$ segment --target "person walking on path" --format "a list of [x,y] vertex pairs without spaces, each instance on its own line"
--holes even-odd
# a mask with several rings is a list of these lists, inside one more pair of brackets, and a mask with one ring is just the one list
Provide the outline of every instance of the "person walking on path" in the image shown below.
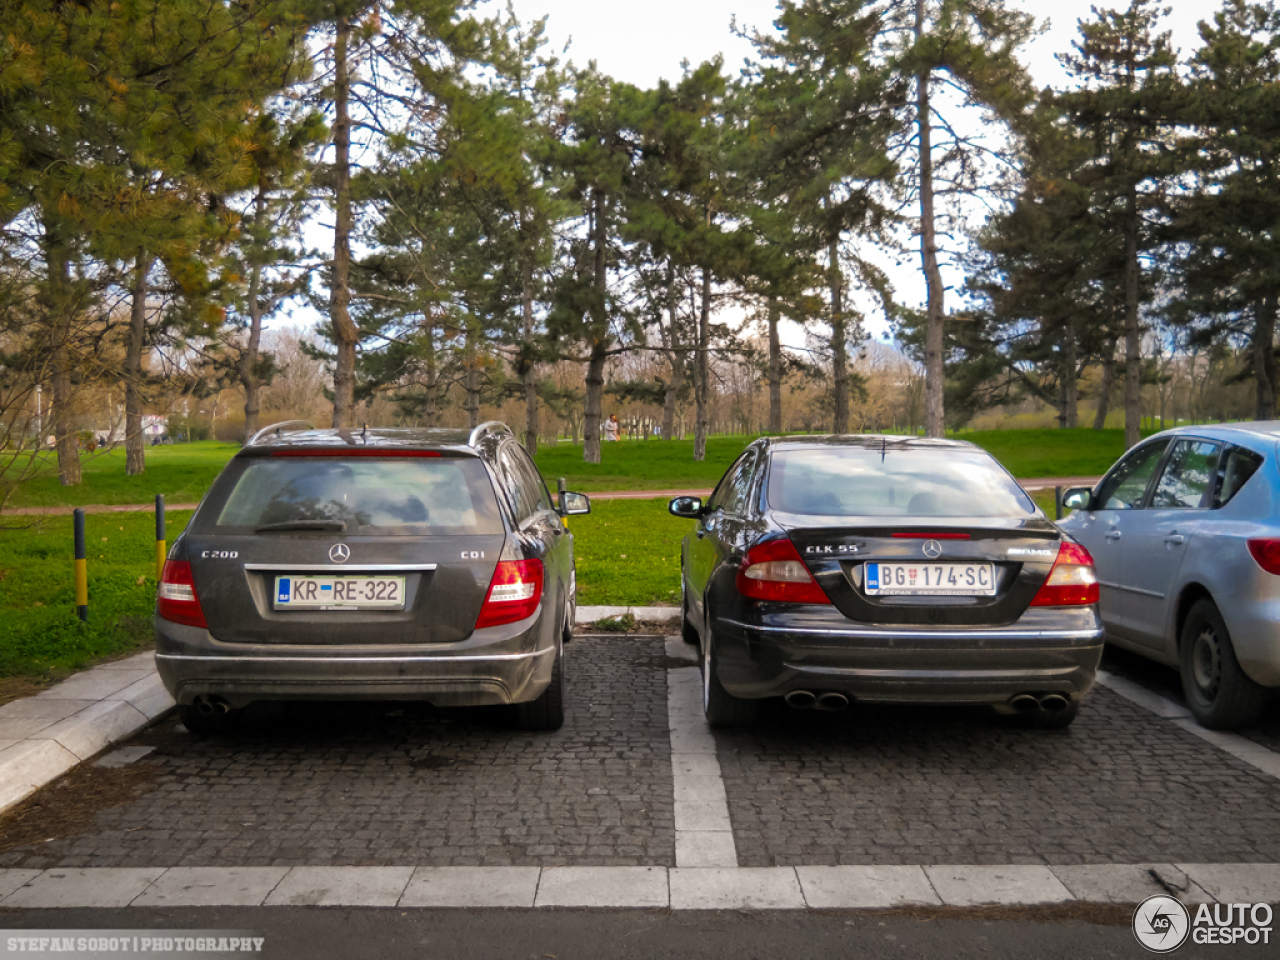
[[620,425],[616,414],[610,414],[604,425],[606,441],[616,441],[619,439]]

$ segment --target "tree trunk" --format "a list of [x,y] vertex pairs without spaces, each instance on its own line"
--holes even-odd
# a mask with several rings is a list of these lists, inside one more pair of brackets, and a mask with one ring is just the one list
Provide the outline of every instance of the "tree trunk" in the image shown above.
[[584,404],[584,462],[601,463],[601,444],[600,427],[605,363],[607,358],[608,324],[606,296],[607,292],[607,266],[605,204],[603,192],[595,187],[593,199],[594,272],[595,294],[591,308],[591,350],[588,363]]
[[1108,342],[1105,347],[1102,360],[1103,370],[1103,377],[1099,392],[1098,404],[1093,428],[1096,432],[1104,429],[1106,420],[1109,410],[1110,397],[1114,382],[1115,364],[1115,342]]
[[[248,300],[250,324],[246,343],[238,365],[238,374],[245,393],[244,412],[245,416],[244,443],[248,444],[259,428],[261,383],[257,371],[260,353],[263,312],[263,305],[261,301],[262,281],[262,265],[256,258],[250,269]],[[262,227],[266,214],[266,185],[264,177],[259,183],[253,221],[255,236]]]
[[[919,187],[921,255],[927,290],[925,345],[925,404],[926,436],[943,437],[945,431],[943,346],[944,290],[938,261],[935,223],[933,171],[931,151],[931,124],[929,74],[927,69],[916,76],[918,144],[920,176]],[[915,35],[917,42],[923,37],[925,25],[925,0],[916,0],[915,21]]]
[[702,273],[701,293],[695,366],[695,427],[693,461],[700,462],[705,460],[709,415],[709,321],[711,294],[711,271],[704,267]]
[[848,371],[846,322],[843,310],[843,279],[839,264],[838,240],[831,243],[829,249],[829,279],[832,315],[831,351],[832,355],[834,402],[833,434],[844,434],[848,432],[849,405],[848,400]]
[[777,297],[769,297],[767,315],[769,346],[769,353],[767,374],[769,393],[769,419],[768,432],[775,435],[782,434],[781,388],[782,372],[782,359],[778,326],[780,313]]
[[1130,187],[1127,194],[1125,225],[1125,386],[1124,396],[1125,410],[1125,448],[1129,449],[1138,443],[1141,438],[1141,338],[1139,314],[1140,266],[1138,255],[1139,228],[1136,187]]
[[[525,414],[524,446],[531,457],[537,454],[538,443],[538,403],[536,369],[531,356],[523,375]],[[531,349],[533,342],[533,292],[532,261],[527,256],[522,266],[522,295],[523,329],[526,348]]]
[[333,424],[336,429],[354,427],[355,360],[358,331],[350,315],[350,238],[353,228],[350,159],[350,120],[348,111],[350,91],[348,48],[351,27],[348,17],[340,16],[336,20],[334,110],[334,145],[335,241],[330,286],[331,325],[337,351],[334,379],[334,401]]
[[124,364],[126,422],[125,426],[126,474],[130,476],[143,474],[145,468],[145,441],[142,422],[141,382],[143,377],[143,355],[146,327],[147,297],[149,289],[149,277],[155,258],[144,250],[136,257],[130,319],[130,333]]
[[1065,359],[1064,366],[1065,390],[1064,429],[1076,429],[1079,425],[1079,369],[1078,346],[1074,320],[1069,320],[1066,325]]
[[1270,292],[1255,304],[1255,326],[1252,343],[1256,386],[1256,406],[1255,419],[1262,421],[1274,420],[1276,415],[1276,404],[1277,368],[1274,345],[1277,310],[1276,294]]
[[49,419],[53,425],[60,483],[64,486],[80,485],[81,471],[78,441],[75,431],[71,372],[72,364],[70,345],[72,323],[73,297],[71,292],[69,253],[57,228],[47,218],[44,238],[48,268],[48,308],[52,339],[52,414]]
[[667,353],[671,369],[670,379],[664,391],[664,401],[662,435],[664,440],[672,440],[675,427],[678,396],[684,384],[685,368],[685,356],[679,345],[678,322],[678,311],[679,293],[673,276],[668,272],[668,310],[670,322]]
[[477,338],[472,324],[468,323],[464,348],[464,384],[465,404],[469,428],[473,429],[479,425],[480,390],[477,351]]

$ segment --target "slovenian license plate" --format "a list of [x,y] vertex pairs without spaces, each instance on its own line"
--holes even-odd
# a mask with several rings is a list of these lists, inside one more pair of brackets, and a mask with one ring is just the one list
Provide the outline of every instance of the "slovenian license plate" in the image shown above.
[[995,596],[996,588],[993,565],[989,563],[899,563],[869,562],[865,564],[865,590],[868,595],[888,596],[894,595],[941,596],[953,595],[974,596]]
[[315,609],[403,609],[405,601],[405,577],[370,577],[350,576],[332,577],[310,576],[277,576],[275,580],[274,605],[276,609],[310,608]]

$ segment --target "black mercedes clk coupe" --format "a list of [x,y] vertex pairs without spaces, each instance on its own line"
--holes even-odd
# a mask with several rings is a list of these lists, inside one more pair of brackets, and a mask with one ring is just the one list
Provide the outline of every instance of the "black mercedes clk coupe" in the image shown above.
[[797,709],[839,710],[854,702],[985,704],[1044,728],[1069,726],[1095,678],[1103,643],[1096,576],[1090,554],[1051,523],[1002,466],[984,450],[963,441],[884,436],[766,437],[751,444],[726,473],[706,503],[692,496],[671,500],[670,513],[697,521],[681,546],[684,639],[701,647],[704,710],[711,726],[749,723],[763,699],[780,697]]

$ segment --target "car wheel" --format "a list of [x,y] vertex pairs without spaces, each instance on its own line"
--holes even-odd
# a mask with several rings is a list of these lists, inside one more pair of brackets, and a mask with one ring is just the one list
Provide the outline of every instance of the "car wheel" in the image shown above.
[[1081,700],[1072,698],[1064,709],[1053,712],[1042,710],[1025,715],[1025,723],[1035,729],[1064,729],[1070,726],[1077,717]]
[[516,723],[520,729],[538,731],[557,731],[564,723],[565,681],[564,652],[563,645],[558,645],[553,666],[551,681],[546,689],[537,699],[516,705]]
[[1193,715],[1202,726],[1212,729],[1226,729],[1255,722],[1266,706],[1267,690],[1249,678],[1240,667],[1226,626],[1215,604],[1207,599],[1201,599],[1191,607],[1182,630],[1180,648],[1181,675],[1185,695]]
[[196,704],[178,705],[177,711],[179,718],[185,727],[193,734],[200,737],[206,737],[226,734],[232,731],[238,723],[240,711],[236,710],[203,712]]
[[759,701],[738,698],[728,693],[720,683],[717,674],[713,639],[709,632],[703,647],[701,662],[703,682],[703,704],[705,717],[710,727],[730,727],[748,724],[756,717],[759,707]]
[[700,638],[696,629],[689,618],[689,610],[687,598],[682,587],[682,596],[681,611],[682,615],[681,624],[681,636],[684,642],[697,647],[700,643]]

